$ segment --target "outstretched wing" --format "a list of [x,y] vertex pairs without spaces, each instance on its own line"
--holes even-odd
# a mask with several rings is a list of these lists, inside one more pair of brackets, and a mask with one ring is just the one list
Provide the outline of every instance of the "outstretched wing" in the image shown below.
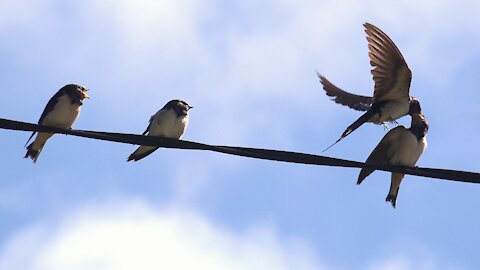
[[366,22],[364,25],[368,43],[370,63],[374,69],[371,72],[375,83],[374,92],[374,97],[375,101],[390,100],[397,100],[405,97],[409,97],[409,91],[412,75],[400,51],[389,37],[385,33],[375,26]]
[[339,88],[332,83],[323,76],[317,73],[324,90],[328,96],[332,97],[332,100],[338,104],[344,105],[356,110],[361,111],[367,111],[371,106],[373,102],[373,97],[358,95],[347,92]]

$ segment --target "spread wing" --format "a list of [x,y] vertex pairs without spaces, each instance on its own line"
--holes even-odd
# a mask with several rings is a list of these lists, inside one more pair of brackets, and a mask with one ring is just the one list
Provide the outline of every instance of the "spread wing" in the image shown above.
[[375,101],[390,100],[394,100],[409,97],[409,91],[412,75],[401,53],[394,43],[385,33],[375,26],[366,22],[364,25],[368,43],[370,63],[374,69],[371,72],[375,83],[374,92],[374,97]]
[[367,111],[371,106],[373,102],[373,97],[358,95],[347,92],[339,88],[332,83],[323,76],[317,73],[324,90],[328,96],[332,97],[332,100],[338,104],[344,105],[356,110],[361,111]]
[[[389,131],[382,139],[372,152],[367,159],[365,163],[372,164],[388,164],[390,159],[391,152],[389,149],[401,135],[402,132],[409,131],[403,126],[397,126],[397,127]],[[359,184],[374,171],[374,169],[362,168],[357,181],[357,184]]]

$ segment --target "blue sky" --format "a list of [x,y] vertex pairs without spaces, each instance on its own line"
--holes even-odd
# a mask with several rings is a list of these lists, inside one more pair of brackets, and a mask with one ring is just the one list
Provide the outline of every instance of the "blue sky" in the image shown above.
[[[477,171],[479,147],[473,140],[480,130],[478,123],[478,72],[480,68],[480,4],[476,1],[351,1],[222,1],[218,0],[100,1],[0,1],[0,66],[3,94],[0,104],[0,117],[36,122],[50,97],[66,83],[78,83],[92,89],[74,128],[133,133],[143,133],[150,116],[172,98],[182,98],[194,107],[184,139],[208,143],[281,149],[320,154],[360,113],[334,104],[324,94],[314,72],[319,72],[344,89],[366,95],[373,93],[363,22],[370,22],[385,31],[399,47],[413,73],[411,94],[419,98],[430,125],[428,136],[429,147],[419,161],[418,166]],[[375,172],[360,186],[355,185],[359,170],[276,163],[203,152],[162,149],[138,163],[125,162],[135,146],[58,135],[49,140],[36,165],[22,158],[29,134],[2,130],[0,183],[0,269],[353,269],[474,269],[480,262],[477,254],[479,234],[477,230],[480,186],[408,176],[402,184],[396,210],[384,202],[389,186],[389,173]],[[331,156],[364,161],[385,133],[382,126],[365,125],[326,153]],[[398,122],[408,126],[410,118],[404,117]]]

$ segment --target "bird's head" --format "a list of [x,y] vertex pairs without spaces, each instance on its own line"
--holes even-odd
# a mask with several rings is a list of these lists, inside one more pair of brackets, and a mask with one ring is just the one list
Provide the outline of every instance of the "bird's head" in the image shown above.
[[184,116],[188,115],[188,111],[193,107],[189,105],[189,104],[182,100],[170,100],[164,107],[164,109],[170,109],[174,110],[177,114],[179,116]]
[[426,136],[427,132],[428,132],[429,126],[428,122],[425,116],[421,113],[413,113],[415,114],[411,114],[412,120],[410,129],[412,130],[419,140]]
[[86,88],[82,86],[78,85],[77,86],[78,91],[80,91],[83,98],[84,99],[90,99],[90,96],[86,93],[89,89]]
[[72,102],[82,104],[83,99],[88,99],[90,98],[88,94],[86,93],[88,89],[82,86],[75,84],[69,84],[63,87],[63,88],[65,92],[72,100]]
[[422,113],[421,112],[421,106],[419,101],[414,97],[410,97],[409,106],[409,115],[416,114]]

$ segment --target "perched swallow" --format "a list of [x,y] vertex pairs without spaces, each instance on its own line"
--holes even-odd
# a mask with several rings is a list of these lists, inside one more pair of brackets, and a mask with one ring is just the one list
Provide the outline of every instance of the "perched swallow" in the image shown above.
[[395,122],[395,120],[408,114],[412,103],[418,103],[415,98],[410,96],[409,93],[412,75],[401,53],[394,43],[385,33],[375,26],[366,22],[364,25],[368,43],[370,63],[373,68],[371,72],[375,83],[373,97],[363,96],[350,93],[338,88],[324,77],[317,73],[327,95],[332,97],[335,102],[357,110],[366,112],[347,128],[336,142],[323,151],[325,151],[340,141],[366,122],[371,122],[377,124],[383,124],[386,122]]
[[[427,144],[426,136],[429,126],[425,117],[421,112],[419,103],[413,106],[409,113],[412,118],[411,123],[411,127],[408,129],[403,126],[398,126],[387,133],[369,156],[366,163],[373,164],[381,164],[405,166],[413,167],[426,148]],[[405,175],[401,173],[391,173],[391,185],[386,200],[390,202],[395,209],[396,201],[400,184]],[[363,168],[360,173],[357,182],[359,185],[369,175],[374,171],[373,169]]]
[[[178,139],[183,135],[188,125],[188,121],[189,117],[188,112],[193,107],[189,105],[184,101],[180,100],[171,100],[166,105],[150,118],[150,122],[146,130],[142,135],[155,136],[160,136]],[[159,147],[141,146],[128,157],[127,161],[137,161],[147,156],[156,150]]]
[[[49,101],[46,106],[38,122],[39,125],[43,125],[67,129],[70,129],[78,116],[82,105],[85,98],[90,98],[85,91],[89,91],[85,87],[74,84],[68,84],[60,89]],[[27,147],[27,152],[24,158],[30,157],[35,164],[46,142],[54,133],[43,132],[39,132],[34,141]],[[36,132],[33,132],[25,145],[32,139]]]

